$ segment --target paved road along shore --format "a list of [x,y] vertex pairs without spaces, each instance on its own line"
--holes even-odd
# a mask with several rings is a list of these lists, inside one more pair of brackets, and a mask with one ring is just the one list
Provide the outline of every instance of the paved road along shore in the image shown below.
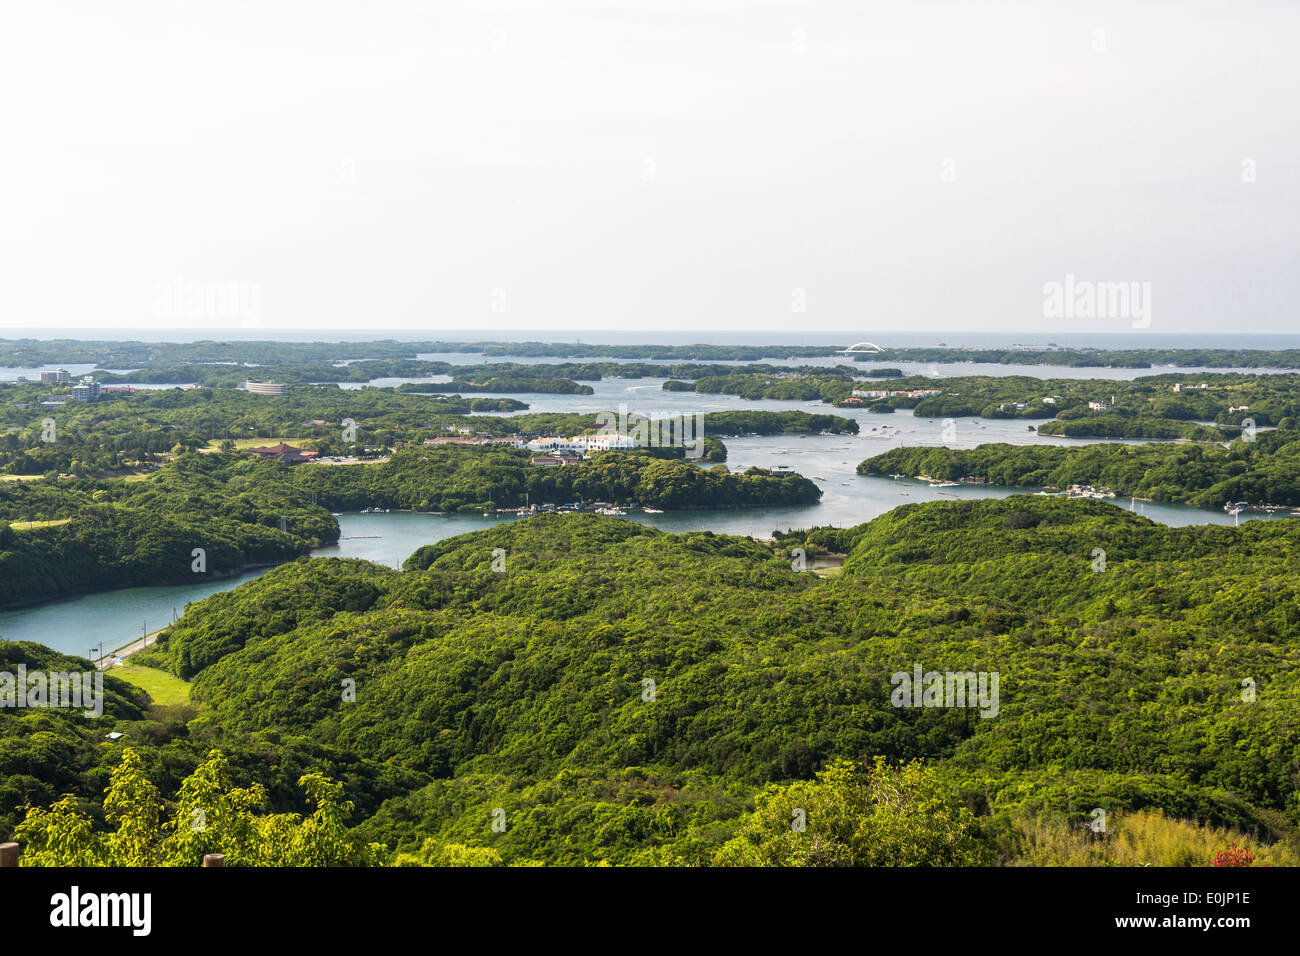
[[125,658],[139,650],[156,642],[157,637],[163,629],[159,629],[125,646],[107,654],[94,665],[101,670],[113,665],[118,658]]

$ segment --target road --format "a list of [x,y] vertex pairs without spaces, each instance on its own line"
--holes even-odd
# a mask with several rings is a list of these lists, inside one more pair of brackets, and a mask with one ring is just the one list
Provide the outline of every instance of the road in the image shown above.
[[163,629],[159,629],[123,647],[109,653],[95,664],[98,669],[104,669],[112,665],[116,658],[125,658],[137,651],[156,642],[157,637]]

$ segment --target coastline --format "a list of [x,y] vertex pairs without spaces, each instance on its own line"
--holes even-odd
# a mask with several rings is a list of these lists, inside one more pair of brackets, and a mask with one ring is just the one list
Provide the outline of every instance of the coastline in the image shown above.
[[298,555],[281,562],[256,562],[244,565],[236,570],[220,573],[211,573],[204,575],[195,575],[193,579],[186,579],[148,584],[128,584],[111,587],[81,588],[33,599],[0,605],[0,612],[18,611],[66,600],[77,597],[140,588],[181,586],[189,583],[224,580],[233,577],[238,577],[252,570],[278,566],[303,556]]

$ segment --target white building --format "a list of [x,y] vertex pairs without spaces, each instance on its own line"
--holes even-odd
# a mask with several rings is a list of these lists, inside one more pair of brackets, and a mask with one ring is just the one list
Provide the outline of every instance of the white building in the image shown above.
[[278,396],[282,396],[287,394],[287,385],[269,382],[250,381],[244,382],[244,390],[254,394]]
[[526,443],[525,447],[530,451],[554,455],[558,454],[583,455],[586,449],[573,441],[562,437],[548,437],[535,439]]
[[578,435],[571,439],[572,443],[587,452],[615,450],[627,450],[637,447],[634,438],[616,433],[614,434]]
[[73,400],[81,402],[87,402],[95,400],[99,397],[100,391],[100,385],[91,378],[87,377],[82,379],[80,383],[72,388],[72,396]]

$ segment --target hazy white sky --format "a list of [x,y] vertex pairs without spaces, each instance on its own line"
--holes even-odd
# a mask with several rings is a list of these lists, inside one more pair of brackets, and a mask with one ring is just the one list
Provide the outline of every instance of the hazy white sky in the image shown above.
[[521,329],[1130,331],[1127,317],[1046,319],[1043,284],[1065,279],[1150,282],[1150,332],[1297,331],[1300,134],[1300,4],[1284,2],[757,2],[719,1],[310,2],[4,0],[0,4],[0,334],[5,327],[241,327],[336,330]]

